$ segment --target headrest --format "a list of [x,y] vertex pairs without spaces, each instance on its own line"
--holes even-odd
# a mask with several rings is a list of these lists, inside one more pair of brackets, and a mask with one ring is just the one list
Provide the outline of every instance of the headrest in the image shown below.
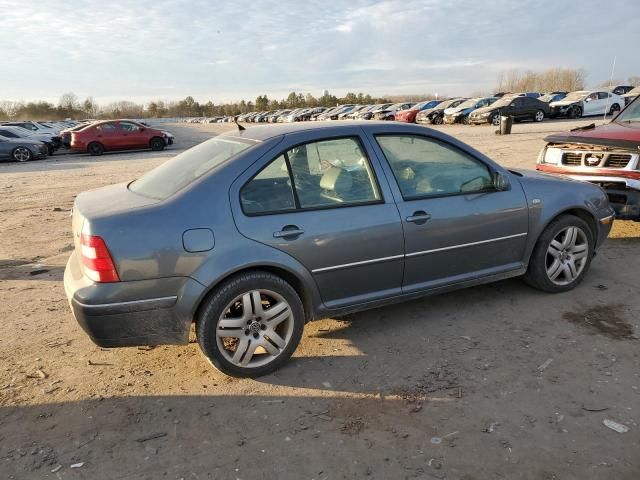
[[352,186],[352,177],[349,171],[336,167],[332,167],[323,175],[320,181],[320,187],[325,190],[329,190],[335,192],[338,196],[350,191]]

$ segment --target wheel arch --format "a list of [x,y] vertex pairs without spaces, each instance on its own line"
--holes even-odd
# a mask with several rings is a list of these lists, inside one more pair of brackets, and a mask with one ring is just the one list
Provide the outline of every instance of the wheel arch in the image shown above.
[[200,313],[216,290],[219,285],[228,280],[234,277],[251,272],[266,272],[278,276],[287,282],[296,292],[299,296],[303,305],[305,316],[305,324],[315,318],[314,295],[310,288],[305,285],[305,281],[296,273],[280,265],[268,264],[257,264],[255,265],[247,266],[227,273],[221,276],[208,286],[199,298],[193,315],[192,322],[195,322]]
[[572,215],[582,219],[589,225],[594,242],[597,242],[598,234],[598,222],[594,214],[586,208],[578,207],[571,207],[556,213],[548,218],[539,231],[534,245],[538,242],[540,237],[546,229],[552,222],[565,215]]

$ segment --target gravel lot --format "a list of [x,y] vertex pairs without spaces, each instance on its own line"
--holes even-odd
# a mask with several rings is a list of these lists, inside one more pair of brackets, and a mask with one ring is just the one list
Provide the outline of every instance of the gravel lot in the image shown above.
[[[210,367],[195,345],[108,350],[95,347],[72,319],[64,294],[61,276],[72,245],[69,210],[78,192],[134,178],[177,153],[233,125],[170,125],[178,143],[168,151],[107,154],[102,157],[59,154],[46,161],[0,166],[0,479],[362,479],[438,478],[443,479],[640,479],[640,360],[638,347],[640,300],[638,289],[640,226],[618,221],[609,240],[594,261],[585,282],[573,292],[552,296],[533,291],[517,279],[310,324],[292,361],[277,373],[255,380],[230,379]],[[517,124],[511,137],[495,137],[492,127],[440,126],[507,166],[533,167],[544,135],[588,122],[547,121],[541,124]],[[607,418],[628,426],[627,433],[617,433],[602,423]]]

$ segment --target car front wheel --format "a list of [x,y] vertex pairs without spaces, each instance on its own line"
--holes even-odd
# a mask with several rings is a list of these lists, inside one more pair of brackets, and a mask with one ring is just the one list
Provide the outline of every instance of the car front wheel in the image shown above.
[[593,235],[589,226],[583,219],[572,215],[564,215],[553,221],[548,225],[539,238],[530,259],[528,270],[524,278],[527,283],[537,289],[552,293],[558,293],[573,289],[582,281],[588,270],[593,254],[594,244]]
[[431,123],[435,125],[439,125],[443,124],[443,116],[441,115],[436,115],[432,118]]
[[619,111],[620,111],[620,105],[616,103],[613,103],[611,106],[609,114],[614,115]]
[[574,106],[569,110],[568,114],[569,118],[573,119],[582,117],[582,112],[583,114],[582,108],[578,106]]
[[12,157],[15,161],[20,162],[25,162],[30,160],[34,157],[33,156],[32,152],[26,147],[18,147],[14,149],[12,153]]
[[500,114],[497,112],[490,117],[490,123],[495,126],[499,126],[500,124]]
[[297,293],[288,283],[279,277],[266,272],[249,272],[231,279],[222,284],[208,300],[197,320],[196,331],[199,344],[205,356],[212,362],[214,366],[227,375],[239,377],[257,377],[274,371],[289,359],[300,341],[305,323],[304,309]]
[[165,142],[162,138],[156,137],[155,137],[151,139],[150,144],[150,148],[154,151],[160,151],[164,149],[165,147]]

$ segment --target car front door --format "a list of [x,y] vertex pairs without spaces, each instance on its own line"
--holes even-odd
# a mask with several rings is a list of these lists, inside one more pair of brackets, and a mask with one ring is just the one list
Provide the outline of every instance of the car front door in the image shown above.
[[140,126],[131,122],[121,121],[120,120],[119,125],[122,137],[122,144],[123,148],[142,148],[148,146],[144,132],[140,130]]
[[598,97],[598,92],[591,94],[585,98],[584,102],[584,115],[594,115],[600,113],[600,101]]
[[524,98],[522,97],[516,97],[511,103],[511,113],[514,119],[520,119],[523,117],[523,113],[524,107],[523,108]]
[[404,260],[404,245],[401,221],[387,181],[380,173],[380,165],[373,162],[360,136],[318,138],[318,131],[288,135],[280,152],[244,174],[231,187],[232,207],[238,230],[247,237],[280,250],[294,258],[311,272],[326,306],[332,308],[361,303],[400,294]]
[[389,133],[376,135],[377,150],[388,162],[391,177],[397,180],[392,186],[398,199],[398,207],[403,222],[406,258],[402,292],[407,293],[446,286],[485,277],[521,273],[528,231],[528,209],[523,190],[517,181],[509,182],[510,174],[458,146],[433,137]]

